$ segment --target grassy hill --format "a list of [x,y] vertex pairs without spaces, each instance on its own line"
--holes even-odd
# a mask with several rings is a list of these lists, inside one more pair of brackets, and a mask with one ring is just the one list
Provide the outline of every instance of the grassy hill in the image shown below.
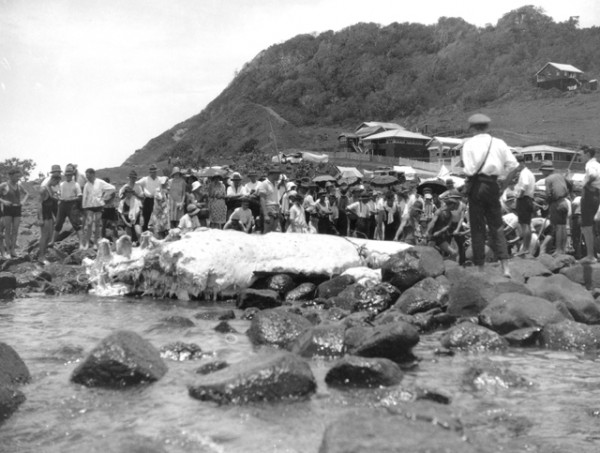
[[336,149],[338,133],[353,130],[362,121],[394,121],[410,129],[436,134],[463,129],[468,116],[477,110],[492,116],[494,133],[514,146],[541,143],[600,144],[600,133],[597,126],[600,110],[600,95],[595,91],[568,93],[535,89],[533,75],[548,61],[573,64],[584,71],[589,78],[600,77],[600,28],[580,29],[575,21],[555,23],[538,8],[527,6],[506,14],[493,26],[478,28],[459,18],[442,18],[434,25],[395,23],[385,27],[374,24],[358,24],[335,33],[330,31],[316,35],[301,35],[265,50],[243,68],[226,89],[201,112],[154,138],[125,161],[124,166],[143,166],[151,162],[164,162],[169,158],[179,158],[187,164],[236,163],[237,157],[256,148],[269,156],[280,150],[299,149],[319,151]]

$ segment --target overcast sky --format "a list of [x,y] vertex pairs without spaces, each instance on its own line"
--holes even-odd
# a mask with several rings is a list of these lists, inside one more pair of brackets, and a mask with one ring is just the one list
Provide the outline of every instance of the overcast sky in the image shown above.
[[215,0],[0,0],[0,160],[10,157],[33,158],[41,171],[47,172],[52,164],[78,163],[81,168],[119,166],[129,155],[165,130],[199,112],[225,88],[239,69],[263,49],[299,34],[341,29],[359,22],[373,22],[385,25],[394,22],[436,23],[440,16],[460,17],[475,25],[495,24],[503,14],[527,4],[539,6],[557,22],[579,15],[582,28],[600,25],[600,2],[593,0],[504,1],[500,2],[431,0],[412,2],[396,0]]

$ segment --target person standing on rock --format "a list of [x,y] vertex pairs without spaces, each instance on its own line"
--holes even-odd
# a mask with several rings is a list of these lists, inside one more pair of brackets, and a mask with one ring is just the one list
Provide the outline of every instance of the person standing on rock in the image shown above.
[[171,228],[177,228],[179,221],[184,214],[186,194],[186,183],[179,167],[173,167],[171,174],[171,178],[169,182],[169,219]]
[[267,178],[257,186],[257,192],[260,198],[261,212],[263,219],[263,234],[264,234],[274,231],[281,231],[279,193],[277,186],[282,171],[277,167],[269,167]]
[[22,207],[28,198],[29,195],[19,181],[21,177],[21,169],[14,167],[8,171],[9,180],[7,182],[0,184],[0,202],[3,206],[2,217],[0,220],[4,228],[5,242],[7,251],[5,252],[12,258],[16,257],[16,249],[18,234],[22,212]]
[[82,190],[78,182],[74,181],[74,172],[72,167],[67,166],[65,173],[65,181],[60,182],[59,191],[59,197],[57,218],[54,229],[54,235],[53,242],[57,242],[60,233],[63,227],[65,220],[68,218],[74,231],[78,234],[81,243],[81,213],[79,207],[81,203]]
[[94,169],[90,168],[85,171],[87,181],[83,189],[82,200],[82,207],[84,211],[84,227],[80,249],[87,250],[92,236],[92,230],[94,234],[93,244],[96,249],[101,234],[102,222],[102,212],[107,200],[115,197],[115,187],[101,179],[96,178],[96,173]]
[[463,144],[462,157],[465,172],[468,178],[468,186],[469,215],[473,253],[473,261],[480,271],[484,271],[486,236],[486,224],[489,231],[490,245],[500,263],[504,276],[510,278],[510,272],[508,266],[508,253],[506,239],[503,232],[503,225],[500,198],[501,193],[497,177],[518,167],[517,161],[509,148],[504,141],[493,137],[487,132],[491,121],[485,114],[474,114],[469,119],[469,125],[474,135]]
[[154,163],[149,168],[149,175],[142,178],[135,182],[142,188],[144,197],[143,202],[142,211],[143,221],[142,230],[147,232],[150,219],[152,215],[154,206],[154,201],[157,189],[161,186],[165,179],[165,178],[157,176],[158,168]]
[[570,192],[570,184],[563,175],[555,172],[552,161],[543,161],[539,169],[544,176],[545,180],[547,202],[549,203],[549,218],[554,230],[555,248],[554,255],[565,254],[566,250],[567,236],[567,229],[566,227],[570,209],[570,202],[568,199]]
[[585,176],[583,182],[583,192],[581,200],[581,228],[586,247],[586,257],[580,260],[583,265],[587,263],[591,264],[597,261],[595,257],[594,236],[593,228],[594,222],[594,217],[597,212],[600,205],[600,164],[595,157],[596,150],[594,148],[584,147],[582,156],[585,163]]
[[515,186],[516,197],[516,213],[518,220],[520,231],[520,235],[522,239],[522,247],[516,256],[521,256],[532,257],[531,242],[532,235],[531,226],[531,222],[535,208],[534,207],[535,178],[532,172],[524,164],[524,156],[521,152],[515,156],[519,165],[517,171],[519,172],[517,182]]
[[40,263],[46,263],[45,258],[48,247],[52,245],[54,226],[58,211],[58,202],[60,194],[60,186],[62,175],[62,171],[59,165],[53,165],[50,174],[50,178],[41,185],[40,190],[40,194],[41,208],[39,213],[41,225],[41,232],[39,242],[39,250],[38,259]]

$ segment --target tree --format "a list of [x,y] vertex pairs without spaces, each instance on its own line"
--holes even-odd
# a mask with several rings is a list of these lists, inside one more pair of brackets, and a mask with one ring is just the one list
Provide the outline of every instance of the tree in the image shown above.
[[0,180],[6,180],[8,177],[8,173],[10,169],[15,167],[20,169],[23,176],[23,180],[27,181],[36,165],[36,163],[31,159],[21,159],[14,157],[11,158],[7,159],[0,163]]

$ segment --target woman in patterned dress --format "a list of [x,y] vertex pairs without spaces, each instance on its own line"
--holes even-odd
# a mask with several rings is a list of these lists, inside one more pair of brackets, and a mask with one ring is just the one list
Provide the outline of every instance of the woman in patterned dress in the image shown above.
[[210,215],[210,227],[215,228],[222,229],[227,219],[227,207],[225,202],[226,192],[226,188],[222,181],[220,176],[212,176],[208,185],[208,207]]
[[155,237],[162,240],[168,233],[170,224],[169,219],[168,187],[168,179],[165,177],[161,185],[156,190],[154,200],[153,210],[151,216],[150,223],[152,226]]
[[186,182],[182,175],[179,167],[174,167],[171,175],[171,179],[169,185],[169,217],[171,228],[177,228],[180,219],[184,213],[184,209],[186,193]]

